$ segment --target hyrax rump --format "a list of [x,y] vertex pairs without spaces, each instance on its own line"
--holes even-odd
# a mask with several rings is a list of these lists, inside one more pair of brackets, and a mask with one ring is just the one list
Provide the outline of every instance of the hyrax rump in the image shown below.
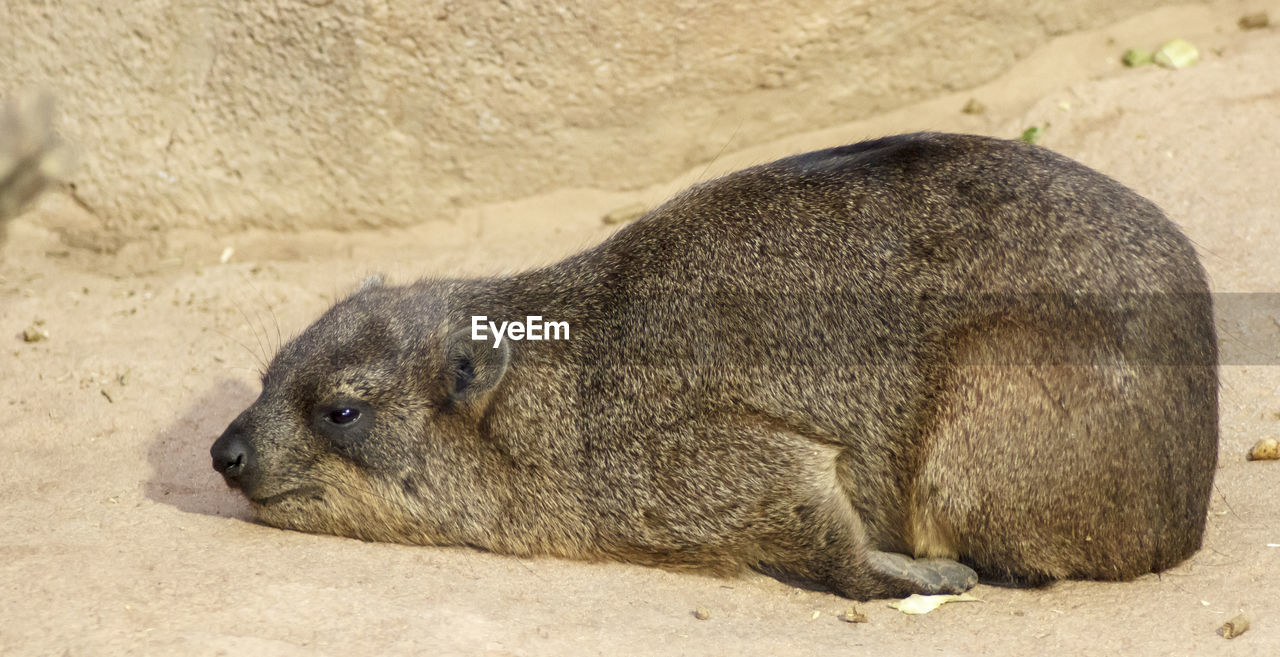
[[[471,546],[506,554],[602,559],[730,573],[751,567],[787,572],[856,599],[959,591],[983,577],[1024,583],[1063,578],[1125,579],[1171,567],[1200,547],[1217,453],[1217,353],[1205,275],[1190,244],[1153,204],[1098,172],[1036,146],[973,136],[916,133],[781,159],[693,187],[591,249],[544,268],[498,278],[423,281],[397,288],[372,279],[282,348],[263,376],[263,392],[212,446],[213,465],[269,525],[376,541]],[[569,324],[570,340],[473,340],[473,316],[515,322],[534,316]]]

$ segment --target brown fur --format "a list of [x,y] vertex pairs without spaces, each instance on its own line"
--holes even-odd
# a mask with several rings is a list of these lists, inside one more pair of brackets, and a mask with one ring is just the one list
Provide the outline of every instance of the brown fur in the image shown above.
[[[252,501],[261,521],[282,527],[383,541],[471,546],[508,554],[610,559],[731,574],[747,566],[781,569],[857,598],[962,590],[974,582],[966,562],[984,576],[1034,582],[1066,577],[1124,579],[1177,564],[1200,546],[1217,451],[1216,347],[1208,288],[1192,247],[1155,206],[1108,178],[1037,146],[970,136],[917,133],[783,159],[694,187],[590,250],[545,268],[502,278],[422,281],[398,288],[371,281],[282,348],[266,372],[261,396],[213,447],[215,466]],[[532,314],[571,325],[569,341],[505,342],[500,350],[459,333],[473,314],[514,321]],[[359,419],[341,427],[324,418],[344,407],[360,411]]]

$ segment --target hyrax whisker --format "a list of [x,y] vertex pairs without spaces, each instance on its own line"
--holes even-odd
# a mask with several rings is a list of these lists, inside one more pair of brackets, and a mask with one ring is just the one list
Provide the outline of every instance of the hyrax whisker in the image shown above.
[[238,304],[234,306],[244,322],[246,327],[250,330],[255,340],[257,351],[250,351],[254,358],[265,368],[270,358],[271,354],[267,353],[266,348],[263,342],[263,335],[259,332],[260,317],[257,322],[249,316],[242,306]]
[[245,351],[258,366],[258,370],[265,370],[269,364],[261,357],[260,352],[254,350],[245,343],[234,337],[230,334],[220,329],[215,329],[215,333],[224,339],[236,345]]
[[277,351],[283,343],[283,339],[280,326],[273,305],[263,292],[260,286],[253,282],[252,278],[241,272],[241,276],[245,281],[254,291],[261,301],[268,315],[272,320],[275,332],[275,342],[272,343],[266,330],[265,321],[263,324],[263,333],[267,336],[268,358]]
[[745,122],[745,118],[739,120],[739,123],[726,141],[722,145],[715,155],[707,163],[697,179],[699,182],[707,180],[707,174],[715,163],[720,159],[737,136]]

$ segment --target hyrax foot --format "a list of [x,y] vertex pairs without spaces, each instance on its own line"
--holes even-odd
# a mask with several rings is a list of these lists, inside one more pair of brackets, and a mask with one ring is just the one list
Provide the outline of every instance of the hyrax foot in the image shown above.
[[979,581],[976,572],[963,564],[947,559],[913,559],[902,554],[876,551],[869,554],[868,563],[877,574],[901,586],[910,592],[926,595],[954,593],[960,593],[973,587]]

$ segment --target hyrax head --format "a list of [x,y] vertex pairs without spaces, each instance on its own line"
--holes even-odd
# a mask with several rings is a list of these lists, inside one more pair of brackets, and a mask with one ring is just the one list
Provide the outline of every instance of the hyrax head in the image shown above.
[[452,330],[439,298],[419,286],[390,288],[372,279],[280,349],[263,376],[261,396],[232,422],[210,449],[214,468],[250,501],[259,520],[279,527],[373,540],[418,543],[455,542],[467,520],[467,497],[481,487],[478,429],[484,404],[502,378],[509,360],[508,346],[473,340],[468,329]]

